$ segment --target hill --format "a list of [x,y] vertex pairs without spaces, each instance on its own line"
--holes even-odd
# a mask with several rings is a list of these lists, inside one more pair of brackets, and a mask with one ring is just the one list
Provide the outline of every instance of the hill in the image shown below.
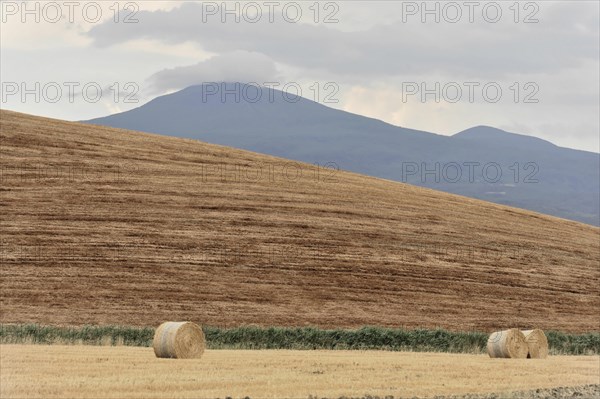
[[230,83],[226,86],[203,85],[189,87],[178,92],[159,97],[133,110],[88,121],[88,123],[194,139],[321,165],[333,162],[346,170],[508,205],[600,226],[600,154],[563,148],[540,139],[511,133],[485,126],[476,127],[450,137],[394,126],[378,120],[334,109],[301,97],[291,97],[278,90],[268,89]]
[[195,141],[36,117],[2,110],[0,129],[2,266],[0,270],[0,323],[157,325],[164,320],[186,319],[213,326],[257,325],[343,327],[368,325],[489,330],[507,326],[536,327],[574,332],[598,331],[600,239],[598,227],[418,187]]

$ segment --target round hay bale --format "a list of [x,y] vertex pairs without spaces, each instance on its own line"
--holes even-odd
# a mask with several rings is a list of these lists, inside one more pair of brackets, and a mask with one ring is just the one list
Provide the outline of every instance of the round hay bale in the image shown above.
[[538,329],[533,329],[531,330],[526,330],[522,331],[526,341],[528,348],[528,358],[533,358],[537,359],[544,358],[548,357],[549,347],[547,338],[542,330]]
[[156,356],[160,358],[197,359],[203,355],[205,348],[205,338],[202,329],[197,325],[191,322],[165,322],[158,327],[153,338],[153,347]]
[[487,343],[487,350],[490,357],[495,358],[526,358],[528,353],[528,348],[523,333],[519,330],[514,328],[507,330],[494,332],[489,336]]

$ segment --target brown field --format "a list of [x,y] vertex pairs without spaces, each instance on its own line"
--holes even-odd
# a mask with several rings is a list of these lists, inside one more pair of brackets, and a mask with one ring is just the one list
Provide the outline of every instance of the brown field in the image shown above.
[[208,350],[200,360],[156,359],[151,348],[78,346],[4,345],[0,349],[1,380],[0,397],[38,398],[155,398],[174,397],[205,398],[209,397],[306,398],[310,395],[325,397],[368,395],[403,397],[518,391],[542,388],[599,383],[600,361],[599,356],[552,356],[546,359],[491,359],[486,355],[458,355],[454,354],[363,351],[289,351],[281,350],[263,351]]
[[[599,331],[600,229],[591,226],[521,210],[351,173],[336,173],[304,164],[195,141],[72,123],[1,111],[0,145],[1,181],[0,215],[2,263],[0,270],[0,323],[157,325],[164,320],[191,320],[201,324],[224,326],[247,324],[290,326],[351,327],[367,325],[489,330],[510,327],[534,327],[574,332]],[[486,368],[503,364],[486,360]],[[331,374],[309,378],[331,379]],[[590,359],[564,361],[586,363]],[[501,384],[500,377],[488,383]],[[536,362],[522,367],[539,367]]]

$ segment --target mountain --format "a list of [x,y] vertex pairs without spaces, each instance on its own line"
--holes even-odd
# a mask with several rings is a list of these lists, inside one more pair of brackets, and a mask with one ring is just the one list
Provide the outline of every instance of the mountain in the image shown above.
[[234,325],[352,327],[375,325],[490,331],[508,327],[530,327],[577,332],[597,331],[599,322],[600,229],[580,223],[392,181],[346,172],[335,172],[309,164],[191,140],[42,118],[1,110],[0,127],[1,212],[0,323],[37,323],[57,325],[116,324],[155,326],[165,320],[190,320],[213,327]]
[[[310,163],[317,163],[350,171],[412,184],[530,210],[600,226],[600,154],[563,148],[540,139],[511,133],[485,126],[475,127],[450,137],[394,126],[381,121],[330,108],[301,97],[289,99],[280,91],[264,88],[252,89],[261,94],[231,95],[211,94],[215,87],[200,85],[157,98],[138,108],[126,112],[91,120],[86,123],[196,139]],[[239,92],[243,94],[245,86],[238,84]]]

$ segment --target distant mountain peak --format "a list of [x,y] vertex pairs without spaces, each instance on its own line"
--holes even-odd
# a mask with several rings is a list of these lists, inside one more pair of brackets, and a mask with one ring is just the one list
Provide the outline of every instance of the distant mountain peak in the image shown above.
[[557,146],[550,142],[536,137],[525,135],[508,132],[504,130],[484,125],[479,125],[460,132],[452,136],[452,138],[484,141],[498,143],[505,145],[533,145],[540,146],[538,145],[557,147]]
[[287,92],[280,87],[275,87],[259,85],[255,83],[233,82],[209,82],[187,87],[177,92],[171,94],[172,98],[177,98],[181,100],[195,103],[235,105],[238,104],[258,104],[262,105],[269,104],[292,104],[301,103],[321,107],[322,105],[308,98],[302,96],[302,93]]
[[504,130],[494,127],[486,125],[478,125],[460,132],[454,135],[458,135],[479,134],[477,135],[486,134],[513,134]]

